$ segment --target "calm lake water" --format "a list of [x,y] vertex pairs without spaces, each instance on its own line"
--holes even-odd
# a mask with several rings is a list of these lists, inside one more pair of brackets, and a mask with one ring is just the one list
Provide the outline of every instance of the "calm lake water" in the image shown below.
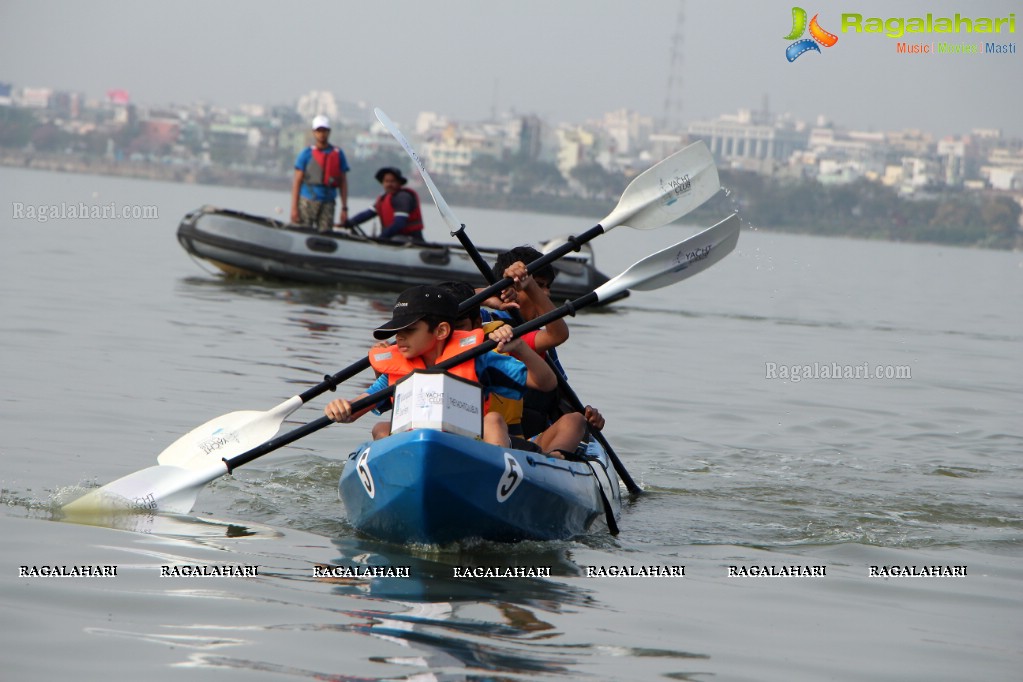
[[[600,532],[579,541],[515,546],[401,547],[361,539],[345,521],[335,490],[346,454],[368,436],[369,423],[330,427],[208,485],[189,516],[129,517],[90,527],[60,521],[59,504],[92,487],[155,464],[160,450],[213,416],[240,409],[265,410],[361,357],[394,294],[362,290],[225,280],[186,256],[173,236],[183,213],[206,203],[267,215],[288,204],[286,194],[0,169],[0,377],[0,528],[6,543],[0,568],[0,647],[4,680],[104,679],[187,680],[1023,680],[1023,254],[772,234],[745,227],[736,252],[697,278],[571,319],[572,337],[562,355],[577,393],[606,413],[606,434],[646,493],[625,506],[617,539]],[[508,246],[585,230],[603,216],[570,218],[455,208],[477,244]],[[621,227],[594,242],[598,265],[609,275],[696,231],[684,225],[643,232]],[[314,578],[313,566],[332,563],[410,566],[411,577],[345,581]],[[33,220],[26,208],[61,204],[138,211],[139,219]],[[456,579],[455,566],[551,566],[550,579]],[[586,578],[586,566],[685,565],[684,578]],[[256,578],[159,577],[161,565],[259,565]],[[117,565],[116,578],[21,577],[20,566]],[[824,577],[728,577],[729,567],[825,566]],[[961,577],[869,577],[870,566],[967,567]],[[287,429],[321,415],[323,397],[293,415]],[[853,373],[864,366],[882,378],[819,378],[822,372]],[[443,240],[442,222],[427,206],[429,236]],[[359,376],[340,390],[355,396],[370,380]],[[141,219],[147,205],[159,216]]]

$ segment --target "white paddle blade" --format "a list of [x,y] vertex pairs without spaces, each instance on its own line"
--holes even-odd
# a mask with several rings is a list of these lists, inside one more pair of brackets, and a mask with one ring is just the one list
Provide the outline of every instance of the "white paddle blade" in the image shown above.
[[625,271],[595,290],[598,300],[605,300],[627,289],[642,290],[659,289],[701,272],[722,259],[736,247],[742,223],[735,213],[714,226],[637,262]]
[[202,488],[211,481],[227,473],[227,466],[221,461],[208,463],[205,469],[188,469],[172,466],[155,466],[132,473],[86,494],[61,508],[66,516],[88,516],[120,512],[167,512],[184,514],[191,510]]
[[157,458],[160,465],[183,467],[191,469],[203,468],[208,461],[218,461],[222,458],[229,458],[247,451],[275,436],[279,431],[284,420],[303,404],[300,396],[295,396],[266,412],[254,411],[238,411],[219,416],[185,434],[165,449]]
[[600,224],[606,232],[621,224],[638,229],[650,229],[664,226],[684,216],[707,201],[720,190],[720,182],[713,156],[701,140],[686,147],[656,164],[635,178],[626,189],[616,207]]
[[402,146],[417,167],[424,182],[430,193],[437,208],[452,234],[458,231],[462,226],[440,193],[426,169],[425,164],[405,137],[389,117],[379,108],[375,108],[374,112],[378,120]]

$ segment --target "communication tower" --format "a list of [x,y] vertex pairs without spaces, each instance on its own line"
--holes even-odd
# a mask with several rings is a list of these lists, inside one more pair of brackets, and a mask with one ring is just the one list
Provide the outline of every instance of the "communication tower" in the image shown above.
[[683,60],[685,8],[685,0],[679,0],[677,18],[674,31],[671,37],[671,46],[668,70],[668,76],[662,120],[662,132],[681,132],[682,124],[681,116],[683,101],[683,92],[682,88],[684,68]]

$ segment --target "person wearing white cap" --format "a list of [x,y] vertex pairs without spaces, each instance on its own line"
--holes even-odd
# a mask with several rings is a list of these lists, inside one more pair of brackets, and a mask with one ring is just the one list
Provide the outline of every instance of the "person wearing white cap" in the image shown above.
[[[347,174],[350,169],[343,150],[329,143],[330,121],[325,115],[318,115],[311,121],[315,144],[301,151],[296,159],[291,201],[291,221],[296,224],[315,227],[321,232],[330,232],[335,224],[340,225],[347,221],[347,201],[348,197]],[[341,211],[338,223],[333,222],[338,194],[341,198]]]

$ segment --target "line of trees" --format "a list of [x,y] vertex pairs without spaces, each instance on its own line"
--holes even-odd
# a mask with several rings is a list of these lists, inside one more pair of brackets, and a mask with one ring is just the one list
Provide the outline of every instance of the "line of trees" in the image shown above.
[[791,230],[814,234],[837,235],[1006,249],[1023,247],[1019,225],[1021,208],[1009,195],[991,192],[971,192],[945,187],[929,192],[922,198],[901,198],[895,189],[862,179],[848,184],[823,185],[815,181],[786,182],[750,173],[725,172],[721,173],[723,185],[731,189],[744,214],[759,227]]

